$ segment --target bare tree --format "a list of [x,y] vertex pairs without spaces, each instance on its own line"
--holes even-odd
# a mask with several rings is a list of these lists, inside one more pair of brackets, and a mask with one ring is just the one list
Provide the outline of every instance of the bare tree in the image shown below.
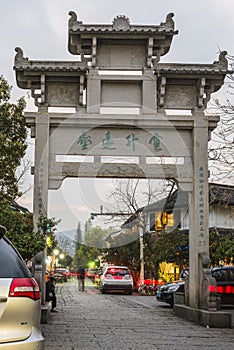
[[[139,201],[139,195],[140,179],[121,179],[113,181],[114,191],[110,194],[108,199],[112,202],[112,211],[121,214],[122,213],[129,213],[129,215],[133,214],[138,211],[139,207],[139,203],[141,203],[141,207],[144,200],[145,195],[145,191],[142,192],[141,201]],[[148,202],[150,196],[152,199],[152,189],[148,181],[148,185],[150,193],[148,197]],[[119,217],[113,215],[112,219],[117,220],[124,218],[119,215]]]
[[65,236],[59,236],[58,241],[58,246],[61,250],[63,252],[66,254],[70,254],[70,253],[74,246],[74,242],[70,239]]
[[[212,100],[208,109],[220,115],[220,121],[216,129],[212,133],[212,137],[209,143],[209,149],[208,153],[210,174],[210,179],[213,181],[219,180],[228,181],[233,181],[234,175],[234,110],[234,106],[231,100],[232,96],[234,95],[233,91],[234,85],[233,87],[234,75],[227,75],[227,83],[228,91],[230,98],[223,102],[219,99]],[[227,56],[232,66],[234,63],[234,56]]]
[[122,220],[127,218],[120,214],[123,213],[129,213],[129,216],[133,215],[138,221],[138,225],[145,226],[145,222],[141,222],[144,215],[140,215],[140,213],[144,212],[144,207],[146,207],[155,201],[158,201],[163,198],[167,197],[164,207],[166,206],[172,194],[177,187],[177,182],[173,179],[163,181],[159,180],[155,181],[147,179],[148,180],[132,179],[122,179],[120,180],[115,180],[113,184],[114,184],[114,191],[109,195],[109,199],[112,203],[112,212],[115,212],[117,214],[112,215],[111,220],[117,222],[124,221]]
[[26,178],[30,170],[32,165],[32,161],[28,159],[23,158],[21,163],[20,167],[17,168],[16,177],[18,186],[20,190],[18,198],[23,196],[25,194],[31,190],[32,186],[31,184],[28,184],[25,189],[25,184]]

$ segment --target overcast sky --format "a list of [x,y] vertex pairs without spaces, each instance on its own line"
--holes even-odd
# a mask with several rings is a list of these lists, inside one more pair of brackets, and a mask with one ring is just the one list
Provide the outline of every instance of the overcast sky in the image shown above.
[[[87,24],[94,23],[111,24],[113,19],[118,15],[126,15],[132,24],[152,24],[157,25],[164,21],[168,13],[174,12],[175,29],[179,30],[179,34],[174,37],[170,52],[162,58],[161,62],[193,63],[211,63],[218,58],[219,50],[226,50],[230,55],[234,55],[234,23],[233,19],[234,7],[234,1],[230,0],[150,0],[146,1],[126,0],[88,0],[84,1],[72,0],[12,0],[8,1],[1,1],[0,72],[13,87],[12,95],[13,101],[20,96],[25,95],[27,91],[17,88],[13,65],[15,53],[15,47],[22,47],[25,56],[32,60],[77,60],[75,56],[70,54],[67,49],[69,11],[76,11],[78,19]],[[83,222],[88,219],[90,211],[99,211],[100,204],[107,208],[108,204],[103,188],[111,188],[110,182],[102,180],[85,180],[79,181],[74,179],[65,181],[61,189],[57,191],[50,191],[49,198],[49,215],[62,220],[58,230],[70,230],[77,227],[78,220]],[[32,191],[20,201],[30,209],[32,208]],[[28,181],[32,183],[33,178],[29,176]],[[221,89],[225,94],[226,88]],[[28,110],[32,108],[29,103]],[[32,157],[30,151],[28,156]]]

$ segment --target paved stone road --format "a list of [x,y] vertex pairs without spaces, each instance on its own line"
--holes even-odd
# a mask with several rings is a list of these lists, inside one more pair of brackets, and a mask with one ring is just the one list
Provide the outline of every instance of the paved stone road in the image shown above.
[[57,285],[58,308],[59,313],[51,313],[47,324],[42,325],[42,330],[45,337],[45,350],[91,350],[95,349],[108,350],[150,350],[154,349],[167,350],[216,350],[232,350],[234,342],[234,329],[208,329],[205,327],[199,326],[174,316],[173,310],[166,305],[157,303],[155,297],[148,296],[144,297],[136,295],[131,296],[118,294],[108,294],[102,295],[97,289],[90,285],[86,287],[86,292],[82,293],[78,291],[76,282]]

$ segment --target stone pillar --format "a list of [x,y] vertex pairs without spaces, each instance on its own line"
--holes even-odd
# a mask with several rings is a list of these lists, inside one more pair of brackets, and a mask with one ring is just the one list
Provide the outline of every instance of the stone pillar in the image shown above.
[[91,113],[91,114],[95,113],[98,114],[100,113],[101,93],[101,80],[99,75],[97,69],[90,69],[90,72],[87,81],[87,113]]
[[[34,174],[34,193],[33,202],[34,224],[35,229],[37,229],[37,223],[40,215],[47,216],[48,198],[48,175],[49,153],[49,115],[46,108],[38,107],[38,113],[36,113],[35,124],[36,133],[35,144]],[[37,254],[34,258],[33,270],[35,277],[39,283],[41,291],[41,297],[42,305],[45,304],[45,280],[46,260],[46,250]]]
[[152,114],[154,115],[157,111],[157,84],[156,77],[154,74],[152,69],[144,69],[144,78],[142,84],[143,84],[142,89],[142,114],[148,114],[146,115]]
[[205,254],[209,257],[209,228],[208,224],[209,218],[209,211],[208,206],[209,202],[208,193],[208,117],[204,115],[204,111],[201,109],[194,109],[193,114],[194,118],[193,139],[193,192],[190,192],[189,217],[189,246],[190,252],[189,263],[190,267],[189,290],[189,306],[193,308],[199,308],[202,303],[201,287],[203,278],[202,264],[200,263],[201,255]]

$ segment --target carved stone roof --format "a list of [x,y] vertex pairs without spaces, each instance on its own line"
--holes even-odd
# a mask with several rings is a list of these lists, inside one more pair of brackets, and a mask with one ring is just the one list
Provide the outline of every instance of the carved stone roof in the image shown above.
[[178,31],[174,29],[173,13],[169,13],[166,18],[165,22],[162,22],[158,25],[131,25],[129,18],[124,15],[117,16],[113,21],[112,24],[85,24],[81,21],[77,20],[76,12],[70,11],[69,14],[71,16],[68,22],[69,34],[69,40],[68,49],[73,54],[79,54],[83,52],[87,55],[92,54],[92,38],[96,37],[99,40],[108,40],[111,44],[117,40],[127,40],[129,45],[136,40],[147,40],[150,38],[154,38],[153,51],[156,51],[156,55],[163,55],[169,51],[172,39],[174,35],[178,34]]
[[46,71],[50,72],[55,71],[53,72],[70,71],[68,72],[77,71],[85,71],[89,68],[87,66],[78,61],[29,61],[25,62],[21,62],[14,65],[14,70],[35,71]]
[[14,66],[14,70],[19,71],[51,71],[49,72],[55,71],[53,72],[59,71],[57,72],[66,71],[85,71],[88,69],[88,65],[87,60],[81,61],[47,61],[43,60],[39,61],[33,60],[33,61],[28,59],[28,58],[23,57],[23,52],[21,48],[16,48],[15,51],[17,52],[15,56]]
[[220,73],[221,74],[225,74],[232,73],[232,71],[229,71],[226,66],[225,68],[224,66],[217,63],[213,64],[188,64],[162,63],[159,63],[155,64],[155,71],[162,74],[164,73],[189,74],[203,74],[203,73],[207,74],[211,73],[212,74]]
[[24,88],[30,88],[34,85],[34,88],[40,88],[40,80],[41,74],[45,74],[46,76],[55,77],[58,81],[59,79],[62,81],[68,77],[70,77],[66,79],[72,80],[76,79],[77,80],[80,75],[85,75],[88,69],[88,63],[86,59],[82,61],[38,61],[30,60],[23,56],[23,50],[18,47],[15,50],[16,52],[14,64],[13,68],[16,72],[17,83],[19,87]]
[[205,78],[205,84],[207,89],[210,84],[213,86],[210,91],[210,93],[217,91],[223,84],[225,76],[234,72],[228,69],[228,62],[226,58],[227,52],[222,50],[219,55],[218,61],[215,61],[211,64],[193,64],[179,63],[181,64],[173,63],[159,63],[154,60],[155,74],[160,78],[164,77],[168,82],[170,79],[178,82],[182,80],[191,80],[191,78],[199,80],[197,79]]
[[69,20],[69,32],[75,32],[80,33],[84,32],[95,33],[101,33],[110,32],[117,33],[115,32],[121,33],[125,33],[129,32],[134,33],[158,33],[169,32],[174,35],[178,33],[178,31],[174,31],[174,22],[172,18],[175,15],[172,13],[168,14],[165,22],[163,22],[159,25],[134,25],[130,24],[129,18],[124,15],[117,16],[113,21],[112,25],[102,24],[83,24],[83,22],[77,20],[77,16],[75,12],[71,11],[68,13],[71,17]]
[[230,74],[234,73],[230,70],[228,70],[228,61],[226,57],[227,53],[226,51],[222,51],[219,55],[218,61],[214,61],[212,64],[189,64],[179,63],[181,64],[175,63],[159,63],[154,60],[154,66],[156,70],[156,72],[160,73],[164,73],[191,74],[198,74],[202,73],[209,74],[209,73],[214,74],[220,73],[221,74]]
[[226,74],[227,73],[227,69],[221,66],[216,65],[212,64],[173,64],[175,63],[169,64],[160,64],[160,63],[156,65],[155,69],[157,72],[164,73],[177,73],[181,74],[185,73],[187,74],[212,73],[222,73]]

